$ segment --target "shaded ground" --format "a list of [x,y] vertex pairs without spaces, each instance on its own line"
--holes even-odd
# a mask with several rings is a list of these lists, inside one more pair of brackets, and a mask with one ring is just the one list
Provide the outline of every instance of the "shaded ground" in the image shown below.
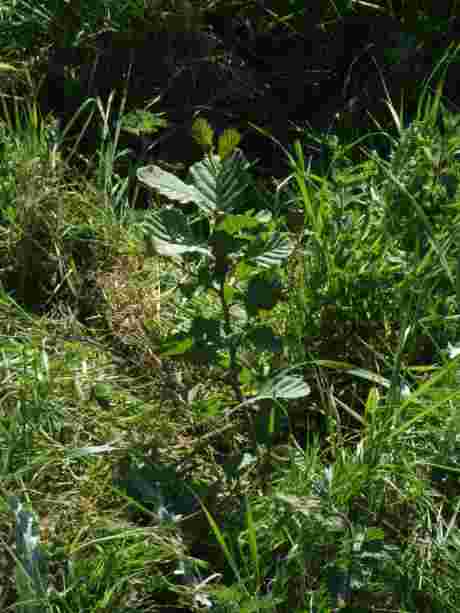
[[[391,117],[383,101],[385,97],[384,80],[396,109],[404,89],[408,116],[413,113],[417,90],[449,43],[456,38],[456,24],[452,19],[446,32],[414,32],[391,18],[348,18],[323,29],[311,22],[301,32],[293,32],[282,26],[268,32],[257,33],[255,22],[243,18],[213,15],[205,20],[198,31],[157,31],[146,29],[123,33],[105,31],[76,48],[53,48],[46,60],[47,77],[41,92],[41,103],[44,113],[51,111],[65,121],[69,121],[81,103],[89,96],[99,95],[105,101],[113,89],[123,92],[129,75],[127,110],[144,107],[159,95],[160,101],[151,109],[166,112],[170,127],[151,139],[131,138],[129,144],[136,159],[160,159],[189,163],[201,155],[190,137],[190,125],[194,116],[201,114],[209,119],[219,132],[229,125],[239,128],[244,136],[243,147],[250,156],[261,160],[258,170],[263,174],[282,176],[286,169],[282,150],[250,128],[249,121],[266,129],[286,146],[297,134],[296,130],[309,126],[321,132],[331,129],[350,136],[374,126],[371,117],[385,125],[391,124]],[[458,66],[451,66],[445,92],[454,102],[458,99],[455,88]],[[94,131],[89,131],[84,146],[90,152],[98,142]]]

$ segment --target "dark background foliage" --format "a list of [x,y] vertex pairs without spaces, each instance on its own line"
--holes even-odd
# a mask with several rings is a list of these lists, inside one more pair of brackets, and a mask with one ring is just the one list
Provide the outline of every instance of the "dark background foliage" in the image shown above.
[[[159,109],[166,111],[172,127],[154,147],[154,140],[138,142],[138,155],[150,145],[151,156],[188,162],[199,154],[189,134],[192,117],[198,112],[207,116],[219,132],[230,124],[244,132],[243,146],[250,156],[261,159],[260,171],[281,176],[283,169],[283,152],[249,127],[250,121],[266,129],[285,145],[291,140],[296,128],[310,127],[321,132],[328,130],[342,131],[344,136],[375,127],[371,116],[387,126],[392,120],[383,101],[385,97],[384,81],[397,109],[403,90],[408,117],[414,110],[416,93],[448,45],[457,39],[458,18],[435,15],[435,8],[421,16],[414,6],[407,14],[396,8],[393,14],[367,14],[362,8],[352,13],[345,3],[341,14],[330,15],[324,10],[301,7],[296,12],[288,2],[293,19],[275,21],[269,11],[277,10],[280,17],[286,10],[273,1],[239,4],[229,2],[199,13],[191,27],[179,19],[162,23],[159,19],[130,20],[126,29],[101,26],[95,34],[83,36],[76,42],[72,38],[81,26],[82,15],[74,2],[72,19],[65,13],[50,23],[48,33],[52,38],[45,54],[46,79],[41,88],[41,105],[44,113],[51,111],[64,121],[69,120],[86,97],[100,95],[104,101],[115,87],[121,93],[131,64],[127,110],[142,107],[160,95]],[[449,68],[445,94],[454,102],[458,100],[456,89],[458,64]],[[91,150],[93,138],[90,132],[86,144]]]

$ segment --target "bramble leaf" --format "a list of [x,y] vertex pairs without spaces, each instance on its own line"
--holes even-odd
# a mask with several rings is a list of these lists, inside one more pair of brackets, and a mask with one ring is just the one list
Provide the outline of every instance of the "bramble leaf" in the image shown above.
[[212,255],[210,249],[196,240],[187,224],[187,220],[184,214],[180,211],[170,208],[168,209],[163,209],[150,215],[142,224],[148,240],[152,243],[153,250],[160,255],[169,256],[180,256],[186,253],[190,253],[194,252],[209,256]]
[[292,254],[293,246],[287,237],[284,236],[279,233],[273,233],[265,244],[255,244],[250,247],[247,254],[248,258],[262,267],[269,268],[280,264]]
[[194,187],[185,183],[173,174],[160,168],[159,166],[153,165],[149,165],[138,169],[136,174],[139,181],[148,188],[158,191],[161,194],[172,200],[178,201],[182,203],[197,202],[199,195]]

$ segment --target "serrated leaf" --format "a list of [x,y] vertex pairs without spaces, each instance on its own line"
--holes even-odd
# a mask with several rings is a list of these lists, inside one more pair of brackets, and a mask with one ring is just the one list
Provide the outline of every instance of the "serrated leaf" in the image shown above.
[[174,175],[154,165],[142,167],[137,170],[137,177],[140,182],[149,188],[157,191],[168,198],[182,203],[193,202],[207,214],[217,211],[229,211],[239,200],[249,184],[249,179],[244,167],[244,163],[237,155],[221,160],[219,156],[209,155],[204,159],[191,166],[189,173],[194,185],[187,184]]
[[249,259],[255,262],[261,267],[268,268],[281,264],[292,253],[293,247],[288,238],[278,233],[274,233],[264,245],[250,248],[247,255]]
[[211,250],[207,247],[196,241],[187,223],[185,215],[180,211],[173,209],[163,209],[151,215],[143,222],[142,226],[144,230],[148,235],[148,239],[152,244],[154,251],[160,255],[172,257],[194,252],[212,257]]
[[193,123],[191,133],[192,131],[192,138],[207,152],[211,150],[213,146],[214,132],[211,126],[208,121],[204,118],[197,118]]
[[232,154],[235,149],[239,144],[241,140],[241,134],[236,130],[231,128],[225,130],[220,136],[218,140],[218,155],[223,159],[227,157]]
[[183,203],[193,202],[199,205],[200,195],[194,187],[185,183],[173,174],[160,168],[159,166],[153,165],[149,165],[138,169],[136,174],[139,181],[145,186],[158,192],[171,200],[177,201]]
[[144,134],[151,134],[155,132],[159,129],[167,126],[167,121],[161,115],[163,114],[157,114],[141,109],[137,109],[124,115],[121,121],[121,129],[126,132],[137,135]]
[[240,202],[242,196],[246,191],[249,186],[249,176],[245,169],[246,162],[243,156],[239,156],[236,151],[232,156],[222,161],[222,169],[219,175],[219,183],[221,200],[219,203],[219,208],[224,211],[228,212]]
[[258,397],[292,399],[304,397],[310,394],[310,386],[301,378],[296,376],[286,375],[280,375],[267,382],[258,393]]
[[195,200],[196,204],[202,209],[207,212],[214,212],[218,206],[218,199],[217,178],[220,172],[221,166],[219,156],[209,156],[203,160],[192,165],[189,172],[192,179],[195,185],[195,188],[198,194],[198,200]]
[[218,156],[207,156],[205,159],[193,165],[190,170],[190,175],[193,179],[194,185],[199,194],[199,201],[195,201],[203,210],[212,211],[230,211],[232,207],[236,204],[248,185],[248,179],[241,162],[233,156],[222,161]]
[[239,405],[242,406],[254,403],[262,399],[294,399],[304,397],[310,394],[311,390],[309,386],[302,378],[294,376],[280,374],[269,380],[264,383],[257,392],[255,397],[250,398]]

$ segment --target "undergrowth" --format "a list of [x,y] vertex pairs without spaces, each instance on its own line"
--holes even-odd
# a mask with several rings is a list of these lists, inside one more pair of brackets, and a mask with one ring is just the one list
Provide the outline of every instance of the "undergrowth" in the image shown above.
[[[456,56],[451,49],[425,87],[416,118],[409,122],[387,100],[396,131],[379,135],[390,143],[386,158],[368,148],[365,138],[350,145],[330,136],[322,143],[330,154],[320,173],[313,169],[299,140],[287,151],[292,173],[270,189],[260,190],[234,130],[225,131],[215,143],[212,125],[200,118],[192,132],[203,147],[203,157],[183,180],[159,164],[136,167],[137,178],[152,191],[148,210],[133,208],[127,180],[118,173],[120,127],[110,123],[115,98],[89,102],[101,121],[101,145],[85,177],[73,171],[62,145],[66,133],[39,117],[33,95],[2,106],[0,166],[0,371],[2,386],[0,413],[0,587],[0,609],[30,612],[195,610],[234,611],[458,611],[459,528],[458,311],[460,296],[458,195],[460,136],[456,115],[448,111],[442,96],[443,67]],[[363,159],[351,161],[356,148]]]

